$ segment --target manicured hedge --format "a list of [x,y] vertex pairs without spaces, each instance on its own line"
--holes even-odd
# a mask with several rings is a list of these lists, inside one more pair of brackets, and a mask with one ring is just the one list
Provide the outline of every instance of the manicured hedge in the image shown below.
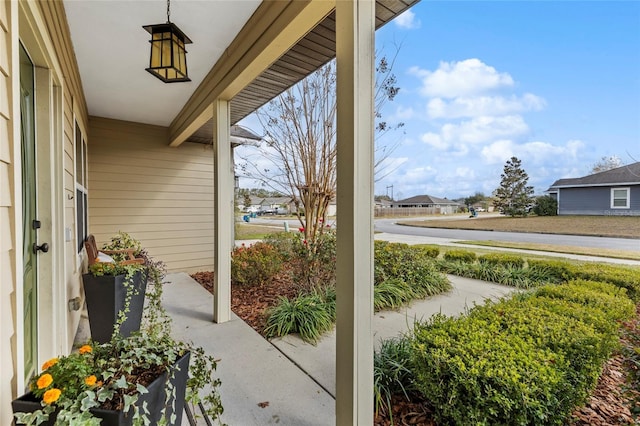
[[434,259],[438,257],[440,253],[440,248],[436,245],[432,245],[421,244],[417,245],[412,245],[413,248],[421,251],[429,257]]
[[416,298],[422,298],[448,291],[452,286],[445,276],[436,267],[434,258],[439,254],[432,246],[411,246],[401,243],[392,243],[384,241],[375,241],[374,250],[375,261],[374,266],[374,306],[375,310],[394,309]]
[[524,258],[518,255],[506,253],[489,253],[478,257],[478,261],[481,263],[497,266],[498,265],[502,266],[506,266],[518,268],[523,268],[525,263]]
[[624,265],[616,265],[592,262],[585,262],[577,263],[560,260],[534,259],[527,259],[525,266],[524,259],[517,255],[501,253],[493,253],[482,255],[476,261],[475,254],[466,250],[452,250],[444,254],[443,259],[439,259],[436,264],[441,271],[451,274],[509,285],[521,288],[530,288],[535,286],[553,283],[557,284],[566,283],[572,280],[580,279],[589,281],[606,282],[625,289],[629,297],[636,302],[640,302],[640,268]]
[[577,280],[565,285],[541,287],[532,293],[518,295],[511,299],[475,307],[464,317],[450,319],[438,314],[426,322],[416,324],[411,342],[411,368],[414,373],[415,385],[432,404],[439,423],[451,425],[483,424],[520,425],[563,425],[573,409],[584,402],[596,382],[602,366],[618,344],[617,322],[630,317],[634,309],[634,303],[625,295],[625,291],[604,283]]
[[572,265],[575,278],[579,278],[587,280],[596,281],[607,282],[626,289],[629,297],[636,302],[640,302],[640,268],[620,265],[607,265],[599,263],[585,263],[580,265]]
[[462,249],[453,249],[445,252],[443,256],[445,260],[450,261],[470,262],[474,262],[477,257],[475,252],[470,251]]

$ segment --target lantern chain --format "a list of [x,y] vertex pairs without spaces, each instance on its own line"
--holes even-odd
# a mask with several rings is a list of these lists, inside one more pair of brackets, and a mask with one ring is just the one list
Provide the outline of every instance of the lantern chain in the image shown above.
[[170,23],[170,0],[167,0],[167,23]]

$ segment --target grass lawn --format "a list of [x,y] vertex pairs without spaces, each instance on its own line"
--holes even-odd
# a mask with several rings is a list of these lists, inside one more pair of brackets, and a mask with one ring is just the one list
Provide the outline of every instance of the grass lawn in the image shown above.
[[515,218],[507,217],[491,217],[485,218],[481,216],[477,218],[467,218],[459,220],[406,220],[397,223],[404,225],[421,227],[478,230],[485,230],[511,232],[542,233],[627,238],[640,238],[640,217],[596,216],[555,216]]
[[485,241],[456,241],[459,243],[478,246],[507,248],[525,250],[533,250],[537,251],[561,253],[592,256],[596,256],[621,259],[636,260],[640,261],[640,251],[614,250],[615,249],[598,248],[582,247],[531,243],[511,242],[487,240]]
[[268,226],[258,225],[247,223],[241,223],[237,222],[235,229],[235,240],[247,240],[262,239],[271,234],[278,232],[283,232],[284,228],[282,225],[278,226]]

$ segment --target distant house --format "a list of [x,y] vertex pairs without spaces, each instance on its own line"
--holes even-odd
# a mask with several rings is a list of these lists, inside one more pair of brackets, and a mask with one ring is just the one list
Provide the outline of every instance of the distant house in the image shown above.
[[237,203],[240,209],[245,212],[253,212],[263,214],[290,214],[294,208],[290,197],[266,197],[250,196],[251,201],[249,206],[244,206],[244,198],[240,196],[237,200]]
[[389,200],[384,199],[380,199],[378,200],[374,200],[374,207],[377,208],[389,208],[393,207],[393,202]]
[[449,214],[456,212],[460,204],[446,198],[440,198],[428,195],[420,195],[393,202],[393,207],[398,208],[428,208],[437,209],[436,213]]
[[560,179],[553,183],[546,192],[558,201],[558,215],[615,215],[640,216],[640,161],[632,164],[578,178]]

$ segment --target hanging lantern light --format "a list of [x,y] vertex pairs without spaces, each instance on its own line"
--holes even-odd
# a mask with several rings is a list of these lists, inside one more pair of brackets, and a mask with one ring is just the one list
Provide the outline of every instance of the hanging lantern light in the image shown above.
[[191,81],[188,77],[187,70],[185,45],[193,43],[176,25],[170,22],[170,0],[167,0],[167,22],[162,24],[150,25],[143,26],[143,28],[151,34],[151,40],[150,67],[145,69],[153,75],[166,83]]

